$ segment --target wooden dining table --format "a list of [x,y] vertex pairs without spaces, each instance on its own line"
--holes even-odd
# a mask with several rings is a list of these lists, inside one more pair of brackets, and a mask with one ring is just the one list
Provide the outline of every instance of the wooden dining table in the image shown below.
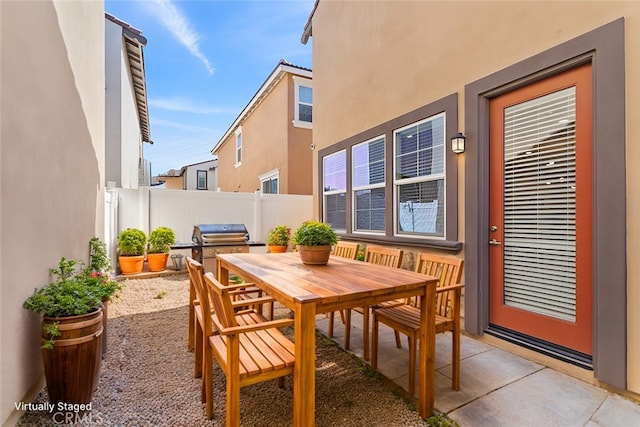
[[219,281],[226,284],[229,280],[229,273],[233,273],[262,289],[294,312],[294,338],[296,359],[293,378],[293,426],[315,426],[315,327],[316,315],[350,308],[369,306],[385,301],[420,295],[421,323],[419,346],[419,369],[418,412],[424,418],[431,416],[434,408],[435,372],[435,298],[436,278],[408,270],[382,266],[331,256],[327,265],[306,265],[301,262],[298,252],[261,254],[247,253],[217,255]]

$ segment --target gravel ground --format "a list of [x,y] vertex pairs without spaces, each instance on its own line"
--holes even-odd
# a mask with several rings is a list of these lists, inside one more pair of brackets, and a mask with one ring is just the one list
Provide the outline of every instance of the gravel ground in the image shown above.
[[[103,361],[99,386],[92,403],[92,409],[78,425],[135,426],[225,426],[225,377],[215,363],[214,381],[215,411],[213,420],[207,420],[200,399],[200,379],[193,378],[194,354],[187,351],[188,278],[184,273],[148,279],[127,280],[119,299],[109,305],[108,351]],[[317,339],[316,402],[316,426],[425,426],[425,422],[405,402],[394,395],[379,379],[365,374],[355,359],[327,339]],[[290,377],[286,379],[284,390],[271,381],[241,388],[241,424],[247,426],[292,426],[292,382]],[[25,413],[18,424],[24,426],[41,426],[58,425],[50,413],[34,411]],[[276,311],[276,317],[290,316],[290,311],[280,306]],[[46,389],[36,397],[35,403],[47,402]]]

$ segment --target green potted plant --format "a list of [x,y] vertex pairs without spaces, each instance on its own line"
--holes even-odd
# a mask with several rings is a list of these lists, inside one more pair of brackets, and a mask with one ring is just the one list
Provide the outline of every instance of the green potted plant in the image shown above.
[[337,243],[337,236],[333,229],[328,224],[315,220],[307,220],[296,230],[293,236],[292,243],[296,245],[302,261],[305,264],[316,264],[320,265],[327,264],[331,250],[331,246]]
[[118,237],[118,247],[119,253],[118,260],[122,274],[132,274],[139,273],[143,270],[145,249],[147,240],[146,234],[141,230],[134,228],[128,228],[123,230]]
[[120,284],[112,280],[102,272],[93,271],[91,267],[62,257],[57,268],[49,270],[54,281],[36,290],[23,303],[23,308],[42,314],[42,352],[48,395],[52,403],[60,402],[81,404],[91,402],[93,393],[97,388],[102,357],[103,333],[103,315],[102,301],[121,288]]
[[151,231],[148,241],[147,258],[149,270],[154,272],[158,271],[162,271],[166,269],[167,261],[170,250],[170,246],[175,243],[175,233],[170,227],[158,227]]
[[268,252],[276,253],[277,252],[286,252],[287,250],[291,235],[291,229],[285,225],[279,225],[270,230],[267,237]]

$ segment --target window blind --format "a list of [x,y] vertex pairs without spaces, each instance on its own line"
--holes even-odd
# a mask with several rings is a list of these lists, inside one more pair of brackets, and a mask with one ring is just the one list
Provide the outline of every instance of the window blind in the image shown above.
[[323,158],[323,175],[324,221],[331,225],[335,229],[342,230],[346,229],[346,151],[342,150]]
[[575,321],[575,266],[576,262],[575,231],[576,206],[575,193],[576,184],[575,167],[575,87],[572,87],[506,108],[504,116],[504,304],[569,321]]
[[356,145],[352,149],[352,185],[354,196],[354,231],[384,232],[386,224],[385,219],[385,151],[385,138],[381,137],[370,141]]
[[443,113],[431,117],[418,123],[400,129],[394,133],[395,145],[395,162],[394,166],[396,207],[396,233],[406,235],[423,235],[444,236],[445,222],[445,136],[446,119]]

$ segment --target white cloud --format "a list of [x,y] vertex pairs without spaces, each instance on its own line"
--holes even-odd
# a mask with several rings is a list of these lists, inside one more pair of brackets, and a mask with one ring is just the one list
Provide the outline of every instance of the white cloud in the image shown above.
[[193,28],[187,17],[181,12],[171,0],[155,0],[149,4],[149,10],[157,16],[162,24],[174,35],[178,41],[188,49],[191,54],[197,58],[204,64],[211,76],[214,70],[209,60],[201,51],[198,43],[200,36]]
[[209,114],[232,113],[237,112],[237,109],[229,109],[214,107],[197,103],[191,100],[182,98],[157,98],[153,99],[147,99],[150,106],[169,111],[187,112],[197,114]]
[[187,131],[200,133],[201,132],[214,132],[214,129],[202,126],[192,125],[186,124],[182,122],[170,121],[172,120],[157,119],[151,118],[151,124],[153,127],[158,126],[166,127],[183,130]]

